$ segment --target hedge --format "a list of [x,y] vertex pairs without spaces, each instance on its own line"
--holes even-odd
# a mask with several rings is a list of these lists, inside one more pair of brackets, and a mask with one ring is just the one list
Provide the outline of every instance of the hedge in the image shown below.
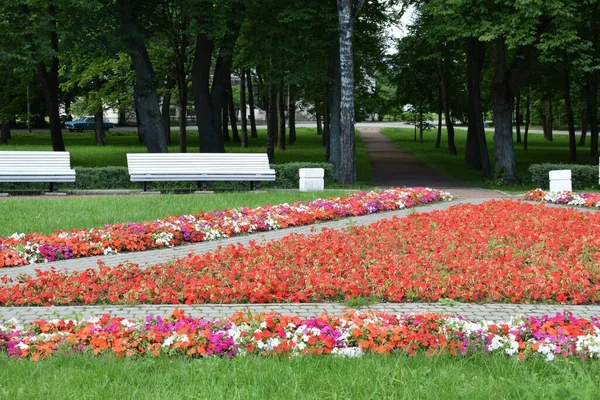
[[572,185],[573,189],[583,189],[598,188],[599,172],[598,166],[571,164],[563,164],[543,163],[541,164],[534,164],[529,167],[532,182],[539,188],[549,188],[549,171],[554,170],[571,170],[572,176]]
[[[141,189],[144,185],[140,182],[131,182],[127,167],[120,167],[111,166],[107,167],[76,167],[76,183],[59,183],[59,190],[124,189]],[[332,164],[323,163],[297,162],[296,163],[278,164],[270,165],[276,172],[276,182],[261,182],[261,187],[268,188],[298,188],[299,181],[298,168],[323,168],[325,172],[325,184],[332,183],[333,179]],[[0,183],[0,189],[5,190],[23,191],[36,190],[48,190],[50,184],[42,183]],[[151,189],[176,190],[198,189],[196,182],[152,182]],[[249,189],[249,182],[207,182],[207,188],[227,190],[240,189]]]

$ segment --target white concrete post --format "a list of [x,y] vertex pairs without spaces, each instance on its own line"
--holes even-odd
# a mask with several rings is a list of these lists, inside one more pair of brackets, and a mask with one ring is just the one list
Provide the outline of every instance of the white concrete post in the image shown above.
[[316,191],[324,189],[324,168],[299,168],[299,191]]
[[572,191],[571,170],[554,170],[549,172],[550,186],[550,192],[567,191]]

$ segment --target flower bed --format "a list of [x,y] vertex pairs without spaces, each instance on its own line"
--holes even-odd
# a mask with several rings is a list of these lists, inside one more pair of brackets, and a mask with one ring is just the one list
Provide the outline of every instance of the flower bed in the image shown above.
[[137,223],[122,223],[86,230],[59,231],[50,235],[37,234],[13,234],[12,236],[0,238],[0,267],[16,266],[96,255],[103,255],[125,251],[137,251],[228,237],[235,235],[310,224],[315,222],[350,216],[355,216],[410,207],[437,201],[450,200],[451,196],[446,192],[426,188],[392,189],[381,192],[357,192],[348,196],[271,206],[222,210],[209,213],[171,217],[151,222]]
[[525,199],[533,201],[543,202],[593,208],[600,208],[600,193],[577,193],[569,191],[551,192],[546,192],[541,189],[534,189],[525,194]]
[[0,326],[0,350],[11,357],[36,360],[52,355],[90,354],[123,357],[139,357],[178,356],[198,358],[208,356],[233,357],[237,356],[282,354],[295,356],[309,354],[323,355],[327,354],[353,357],[371,353],[385,354],[399,352],[411,355],[423,350],[430,355],[442,353],[461,355],[477,352],[493,353],[497,352],[521,358],[541,355],[550,362],[556,357],[600,358],[600,322],[596,319],[589,320],[577,318],[567,312],[550,317],[520,317],[506,323],[472,321],[459,317],[432,314],[396,315],[372,312],[368,313],[348,312],[340,317],[324,315],[308,319],[277,314],[264,314],[252,316],[241,313],[219,320],[196,319],[186,316],[181,310],[177,310],[167,319],[150,315],[143,320],[132,320],[106,315],[87,322],[64,320],[40,320],[28,326]]
[[466,302],[555,303],[600,303],[600,214],[581,213],[571,209],[550,208],[514,201],[491,201],[478,205],[466,204],[451,207],[447,210],[413,214],[404,218],[385,219],[363,227],[352,227],[343,231],[329,229],[314,235],[293,235],[262,245],[230,245],[211,252],[145,268],[128,264],[69,273],[50,270],[36,272],[36,277],[23,277],[16,281],[4,277],[0,292],[0,305],[134,304],[139,303],[155,304],[313,302],[332,301],[369,296],[392,302],[411,301],[435,301],[445,298]]

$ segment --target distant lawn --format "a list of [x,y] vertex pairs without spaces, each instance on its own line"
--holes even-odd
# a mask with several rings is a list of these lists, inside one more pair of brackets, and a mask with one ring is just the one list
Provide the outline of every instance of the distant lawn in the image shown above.
[[[381,131],[387,137],[399,148],[410,151],[419,159],[436,170],[440,173],[462,182],[469,186],[507,190],[513,192],[523,192],[536,187],[531,181],[528,169],[531,164],[548,162],[557,163],[569,163],[568,142],[568,135],[555,135],[552,142],[546,141],[542,134],[530,134],[528,140],[528,151],[524,151],[521,144],[516,144],[515,138],[515,150],[517,173],[523,181],[523,185],[507,185],[491,180],[484,179],[479,171],[470,168],[465,164],[466,130],[457,129],[455,140],[458,151],[458,156],[451,156],[447,149],[447,134],[445,129],[442,133],[442,149],[435,149],[434,146],[437,130],[433,129],[424,133],[424,143],[414,142],[414,130],[403,128],[386,128]],[[584,147],[577,147],[577,164],[592,164],[588,141],[588,145]],[[494,153],[493,132],[485,132],[493,171]]]
[[27,233],[34,232],[51,233],[58,229],[65,230],[96,227],[100,227],[107,223],[151,221],[169,216],[198,213],[200,210],[207,211],[245,206],[252,207],[269,204],[291,203],[297,201],[339,196],[349,193],[342,190],[338,191],[310,192],[241,192],[219,193],[211,195],[188,195],[180,194],[109,196],[53,197],[20,197],[0,199],[0,236],[6,236],[15,233]]
[[36,362],[0,359],[0,397],[8,399],[28,398],[85,399],[326,399],[590,399],[600,398],[600,387],[597,380],[600,373],[600,363],[596,360],[557,360],[550,363],[538,358],[521,361],[500,354],[462,357],[438,356],[427,357],[422,354],[412,357],[397,354],[388,356],[369,356],[358,359],[327,357],[274,358],[243,357],[230,360],[214,358],[195,360],[161,358],[133,360],[86,356],[60,356]]
[[[146,152],[145,146],[139,142],[137,132],[129,132],[109,131],[106,136],[106,147],[96,146],[94,132],[86,132],[82,133],[63,131],[66,150],[71,153],[71,166],[95,167],[100,166],[126,166],[126,153]],[[275,163],[280,164],[294,162],[325,162],[325,149],[321,144],[321,136],[316,135],[316,128],[297,128],[297,143],[291,146],[287,145],[286,151],[275,149]],[[15,132],[8,144],[0,145],[0,150],[28,150],[51,151],[50,133],[28,133]],[[371,178],[371,174],[367,155],[359,135],[357,134],[357,164],[358,184],[369,185]],[[266,131],[260,130],[256,139],[249,138],[249,148],[245,149],[241,148],[239,143],[230,141],[225,144],[227,152],[266,152]],[[187,132],[189,152],[198,152],[198,131],[191,130]],[[178,131],[172,131],[172,146],[168,148],[170,152],[179,152]]]

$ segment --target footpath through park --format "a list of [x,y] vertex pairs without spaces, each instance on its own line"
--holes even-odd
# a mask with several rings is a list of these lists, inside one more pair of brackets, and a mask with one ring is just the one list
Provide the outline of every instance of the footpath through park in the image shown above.
[[[429,187],[447,189],[455,198],[453,202],[439,203],[408,209],[348,218],[316,224],[218,240],[162,249],[67,260],[44,264],[39,264],[2,270],[2,274],[14,279],[23,275],[34,275],[36,270],[46,270],[52,268],[65,271],[79,271],[97,267],[100,260],[106,265],[113,266],[127,262],[145,266],[166,262],[185,257],[191,253],[201,254],[232,244],[255,242],[259,244],[279,239],[292,233],[311,235],[320,232],[323,228],[342,229],[346,227],[367,225],[378,220],[395,216],[401,218],[416,212],[427,212],[444,209],[458,204],[471,203],[477,204],[493,199],[502,199],[511,197],[498,191],[467,188],[447,177],[442,176],[415,158],[408,152],[397,149],[389,140],[379,133],[379,128],[360,128],[372,169],[374,185],[381,187]],[[189,315],[196,317],[217,318],[227,316],[239,311],[256,313],[273,312],[308,317],[325,313],[340,315],[347,306],[339,303],[272,303],[266,304],[139,305],[58,306],[44,307],[0,307],[0,320],[15,318],[21,322],[29,322],[37,319],[72,318],[89,318],[107,314],[129,318],[140,318],[149,314],[166,316],[176,309],[182,309]],[[570,310],[577,316],[588,317],[600,315],[600,306],[583,305],[575,306],[568,305],[475,304],[448,302],[434,303],[382,303],[370,305],[360,309],[386,311],[395,314],[429,312],[461,315],[468,318],[503,321],[519,315],[537,316]]]

